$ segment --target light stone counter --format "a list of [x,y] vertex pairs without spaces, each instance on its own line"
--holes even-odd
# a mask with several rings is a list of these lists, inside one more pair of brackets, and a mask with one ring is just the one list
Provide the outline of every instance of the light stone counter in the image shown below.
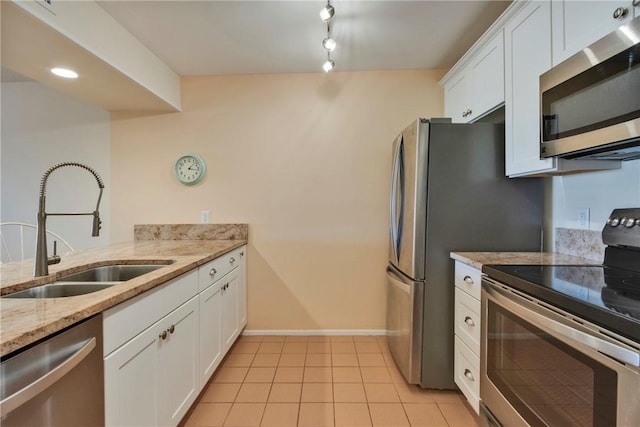
[[172,262],[162,268],[101,291],[74,297],[43,299],[24,299],[0,298],[0,355],[5,355],[142,293],[247,243],[246,239],[236,240],[151,240],[130,242],[110,245],[105,247],[73,252],[65,256],[60,264],[49,266],[49,276],[33,278],[33,260],[12,263],[0,264],[0,293],[4,294],[55,281],[58,275],[70,273],[101,265],[125,263],[134,264]]
[[540,252],[451,252],[450,257],[465,264],[469,265],[480,270],[484,264],[530,264],[553,265],[600,265],[601,263],[595,260],[557,253]]

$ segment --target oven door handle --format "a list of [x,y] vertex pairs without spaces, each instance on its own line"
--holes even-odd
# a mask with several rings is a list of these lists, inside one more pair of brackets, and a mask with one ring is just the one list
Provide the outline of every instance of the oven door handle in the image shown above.
[[556,333],[565,338],[577,342],[626,364],[636,367],[640,367],[640,353],[574,328],[569,325],[550,318],[540,312],[545,309],[540,307],[539,311],[524,305],[528,301],[507,290],[501,289],[494,285],[486,279],[482,280],[482,288],[495,302],[528,321],[536,324],[542,328]]

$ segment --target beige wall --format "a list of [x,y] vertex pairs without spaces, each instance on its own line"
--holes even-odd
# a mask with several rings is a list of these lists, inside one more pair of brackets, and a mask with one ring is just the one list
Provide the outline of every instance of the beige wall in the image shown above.
[[[112,241],[130,240],[134,223],[199,223],[200,211],[211,210],[211,223],[245,222],[250,224],[250,242],[248,254],[248,329],[385,329],[385,291],[384,272],[387,256],[388,193],[392,140],[403,127],[417,117],[441,116],[443,109],[443,93],[436,83],[445,70],[189,77],[182,80],[183,112],[152,116],[112,115]],[[204,156],[208,169],[206,179],[192,188],[177,183],[171,170],[177,155],[192,151]]]

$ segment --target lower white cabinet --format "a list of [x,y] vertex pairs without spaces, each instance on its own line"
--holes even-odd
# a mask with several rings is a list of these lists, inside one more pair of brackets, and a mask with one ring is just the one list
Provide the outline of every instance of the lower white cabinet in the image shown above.
[[204,386],[219,364],[223,356],[221,327],[222,293],[221,287],[218,283],[210,286],[200,294],[199,302],[200,304],[200,363],[199,374],[201,385]]
[[481,311],[480,302],[481,271],[456,260],[454,281],[455,285],[455,292],[454,329],[455,333],[454,346],[454,380],[474,410],[479,414],[480,358],[480,336],[481,322],[480,315]]
[[197,373],[198,359],[198,298],[197,295],[136,336],[105,358],[105,410],[107,426],[176,426],[195,399],[200,390],[200,385]]
[[243,246],[179,277],[106,311],[103,316],[105,376],[105,426],[177,426],[241,332],[246,323],[246,247]]
[[[206,384],[224,356],[239,336],[246,323],[246,247],[242,247],[205,265],[200,267],[200,289],[205,289],[200,292],[200,363],[199,372],[200,380],[202,387]],[[216,274],[210,274],[212,269],[216,269]],[[224,274],[221,278],[217,273],[221,272]]]
[[222,279],[223,283],[222,288],[222,298],[223,302],[221,312],[222,341],[223,349],[229,349],[239,334],[239,321],[238,317],[239,293],[239,277],[237,269],[233,269],[226,277]]

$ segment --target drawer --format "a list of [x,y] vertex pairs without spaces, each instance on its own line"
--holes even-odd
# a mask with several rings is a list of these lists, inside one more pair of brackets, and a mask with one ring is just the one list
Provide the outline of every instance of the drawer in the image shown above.
[[479,374],[480,360],[458,337],[455,338],[454,375],[455,382],[467,399],[471,407],[479,414],[479,396],[480,378]]
[[219,257],[199,267],[198,273],[199,292],[204,290],[213,283],[224,276],[239,265],[239,249],[237,249]]
[[156,322],[172,310],[197,294],[197,272],[194,270],[137,296],[105,311],[103,315],[103,355],[107,355]]
[[481,310],[480,305],[480,301],[472,297],[458,288],[455,288],[455,334],[478,356],[480,352],[480,324],[481,318],[480,314]]
[[481,277],[482,274],[480,270],[458,261],[455,261],[455,267],[454,282],[455,286],[463,290],[476,299],[480,301]]

